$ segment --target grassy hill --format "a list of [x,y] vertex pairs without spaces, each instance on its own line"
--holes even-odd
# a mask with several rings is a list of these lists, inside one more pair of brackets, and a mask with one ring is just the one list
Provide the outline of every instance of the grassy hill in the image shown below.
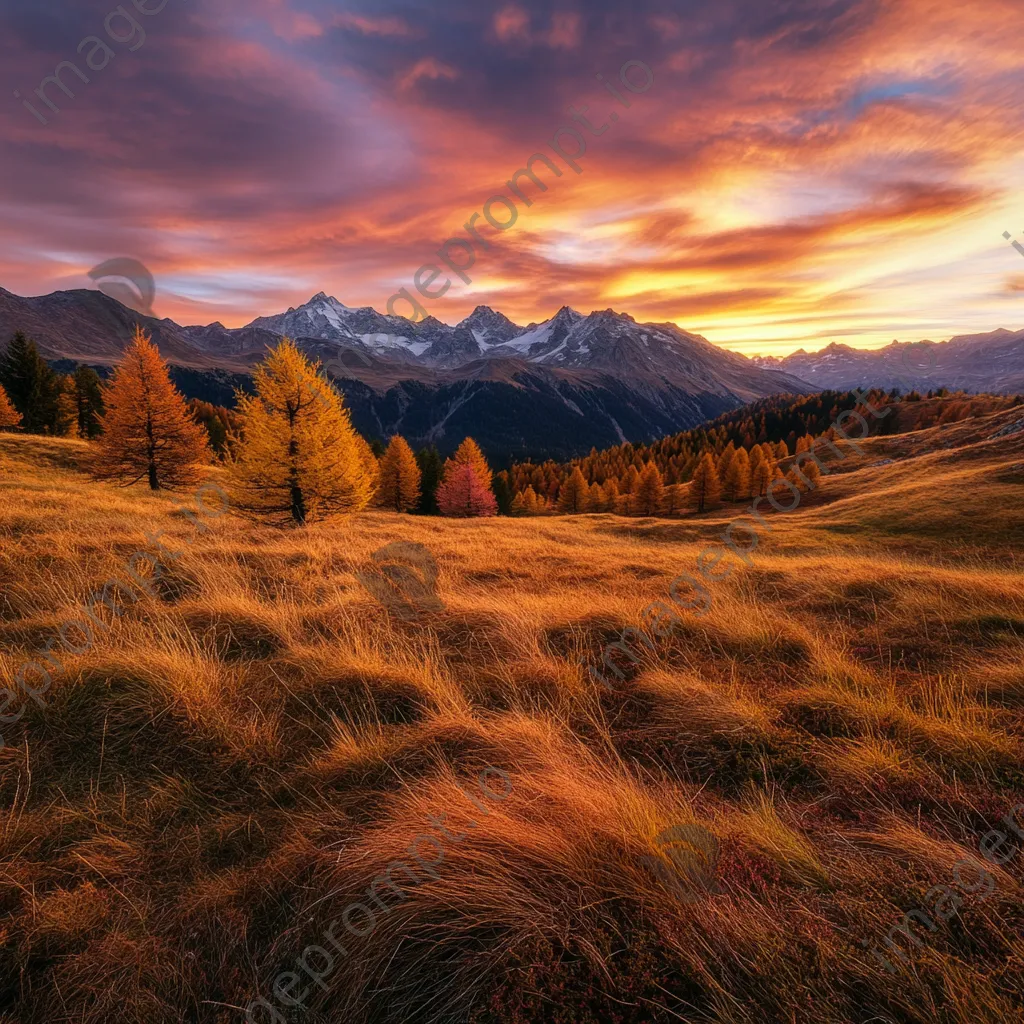
[[[295,1022],[621,1022],[1002,1024],[1024,1013],[1023,840],[999,821],[1024,799],[1024,431],[994,437],[1022,411],[1012,409],[864,443],[790,514],[771,513],[748,566],[730,556],[731,574],[708,584],[710,612],[687,614],[608,690],[582,670],[687,572],[745,506],[676,521],[592,516],[462,521],[371,513],[293,534],[199,512],[192,497],[117,490],[87,478],[85,443],[0,434],[0,677],[5,685],[62,630],[81,654],[53,647],[63,667],[15,723],[0,722],[0,1023],[234,1023],[262,996],[250,1019]],[[407,621],[382,609],[356,577],[378,548],[395,540],[424,544],[438,561],[441,608]],[[718,839],[713,888],[680,896],[651,865],[655,835],[675,824],[697,824]],[[130,590],[114,611],[97,604],[91,645],[72,627],[90,594],[114,579]],[[414,866],[418,884],[402,885],[372,903],[373,883],[395,860]],[[505,773],[511,785],[501,802],[482,801],[476,782],[487,771]],[[1003,865],[981,859],[979,845],[994,828],[1009,836]],[[158,532],[174,558],[154,581],[146,557]],[[940,885],[961,902],[947,915],[903,916],[935,905]],[[333,962],[306,956],[320,982],[295,963],[314,944]],[[273,991],[275,979],[304,1004],[288,1008]]]

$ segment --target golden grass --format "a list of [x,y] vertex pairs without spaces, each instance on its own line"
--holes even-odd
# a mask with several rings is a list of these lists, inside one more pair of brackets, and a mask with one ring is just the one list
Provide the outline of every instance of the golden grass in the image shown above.
[[[1010,1021],[1023,1011],[1020,885],[1024,854],[992,870],[996,889],[984,900],[968,894],[957,916],[930,933],[894,978],[868,952],[952,870],[1024,795],[1024,601],[1021,597],[1024,434],[989,440],[1019,409],[961,423],[864,443],[791,515],[772,514],[750,565],[709,584],[713,606],[703,619],[687,615],[608,691],[582,671],[685,571],[744,506],[675,521],[594,516],[456,522],[371,512],[296,533],[263,529],[226,516],[194,526],[178,507],[192,498],[96,485],[78,467],[87,451],[81,442],[0,435],[0,678],[5,684],[111,578],[132,586],[125,566],[154,530],[177,557],[120,617],[98,606],[94,645],[76,654],[54,648],[65,669],[17,724],[4,724],[0,768],[0,1023],[235,1022],[342,912],[441,815],[452,834],[434,876],[404,893],[366,938],[344,938],[349,954],[293,1021],[647,1022]],[[387,614],[355,577],[374,550],[398,539],[425,544],[438,560],[442,609],[411,622]],[[719,839],[716,890],[682,902],[647,867],[663,828],[692,821]],[[482,816],[463,795],[488,766],[509,773],[512,793]]]

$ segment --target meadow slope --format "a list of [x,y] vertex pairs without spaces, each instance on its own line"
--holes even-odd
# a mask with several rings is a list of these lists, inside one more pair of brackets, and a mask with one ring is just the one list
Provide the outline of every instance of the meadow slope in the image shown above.
[[[937,886],[953,886],[953,870],[1024,796],[1024,432],[992,437],[1021,416],[1019,408],[906,435],[869,439],[790,514],[770,513],[751,563],[710,584],[711,612],[683,618],[610,692],[581,669],[686,571],[744,505],[676,521],[592,516],[464,521],[369,513],[299,532],[269,531],[223,515],[199,530],[175,507],[192,499],[94,484],[84,469],[85,443],[0,434],[0,676],[5,686],[109,578],[129,582],[125,566],[152,533],[181,556],[120,617],[98,608],[95,643],[78,655],[57,649],[65,669],[17,723],[0,725],[0,1024],[225,1024],[236,1021],[325,929],[440,814],[453,834],[434,876],[404,890],[364,938],[349,936],[324,987],[307,982],[306,1010],[281,1011],[292,1022],[585,1022],[997,1024],[1024,1014],[1024,852],[988,870],[993,881],[932,930],[916,924],[892,975],[869,951]],[[438,560],[441,608],[408,622],[385,611],[355,577],[378,547],[397,540],[424,543]],[[719,837],[716,890],[682,902],[646,866],[659,830],[693,821]],[[461,794],[487,766],[509,773],[512,792],[482,815]]]

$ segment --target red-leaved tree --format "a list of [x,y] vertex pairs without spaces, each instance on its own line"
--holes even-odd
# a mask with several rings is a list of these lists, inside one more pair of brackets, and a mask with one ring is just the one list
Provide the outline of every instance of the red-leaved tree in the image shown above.
[[436,498],[442,515],[452,517],[476,517],[493,516],[497,514],[497,503],[494,494],[482,484],[472,465],[466,464],[461,465],[453,464],[448,467],[443,481],[438,488]]

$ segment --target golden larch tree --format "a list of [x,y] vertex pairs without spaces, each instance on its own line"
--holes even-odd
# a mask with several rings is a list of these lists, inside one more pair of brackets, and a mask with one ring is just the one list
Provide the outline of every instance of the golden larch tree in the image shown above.
[[376,503],[379,507],[393,510],[397,512],[408,512],[419,503],[421,495],[421,470],[410,447],[403,437],[395,435],[391,439],[379,465],[379,478],[376,489]]
[[605,498],[602,486],[595,482],[590,487],[588,491],[588,510],[592,512],[603,512],[605,509]]
[[200,481],[199,464],[209,462],[211,457],[206,431],[190,414],[184,398],[171,382],[167,365],[148,336],[136,325],[135,334],[104,393],[105,412],[101,418],[102,433],[98,439],[93,471],[99,479],[112,480],[129,487],[145,478],[152,490],[190,486]]
[[664,486],[662,476],[655,462],[651,461],[645,466],[638,479],[632,498],[632,509],[634,513],[644,516],[655,516],[661,511],[664,495]]
[[376,482],[376,461],[368,444],[354,430],[341,396],[319,372],[319,366],[310,363],[290,339],[284,338],[254,371],[255,395],[238,394],[238,411],[244,420],[240,435],[234,439],[225,465],[232,508],[247,518],[280,526],[302,525],[365,509],[372,499]]
[[14,408],[4,388],[0,385],[0,430],[14,428],[21,425],[21,416]]
[[686,486],[677,483],[665,487],[663,507],[663,514],[667,516],[675,516],[680,514],[684,510],[686,503]]
[[732,502],[738,501],[747,497],[750,489],[750,462],[749,457],[745,449],[741,447],[735,451],[722,482],[722,492],[725,499]]
[[559,512],[570,514],[577,514],[590,511],[589,494],[589,488],[579,468],[575,467],[570,475],[560,486],[557,506]]
[[720,493],[720,483],[714,457],[711,452],[707,450],[698,463],[689,486],[689,495],[690,503],[698,513],[702,513],[717,501]]

